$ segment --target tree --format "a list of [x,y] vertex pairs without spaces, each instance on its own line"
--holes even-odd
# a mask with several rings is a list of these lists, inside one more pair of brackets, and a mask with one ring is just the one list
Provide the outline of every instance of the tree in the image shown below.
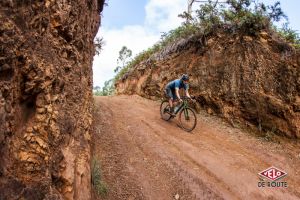
[[101,51],[103,50],[103,46],[105,45],[104,39],[102,37],[100,38],[97,37],[94,42],[95,47],[95,51],[96,55],[100,55]]
[[[128,62],[128,60],[132,55],[132,51],[125,46],[123,46],[119,52],[119,56],[117,60],[119,66],[116,67],[114,71],[116,73],[120,70],[125,67],[125,66]],[[121,63],[121,67],[120,65]]]
[[272,6],[268,6],[268,7],[270,11],[268,14],[269,14],[270,19],[272,19],[272,20],[277,22],[280,21],[281,18],[283,18],[287,20],[288,20],[287,16],[285,15],[280,6],[280,2],[278,1],[279,2],[274,2],[276,3]]
[[101,87],[100,86],[96,86],[92,89],[95,90],[93,92],[95,96],[102,96],[101,93],[102,95]]
[[102,89],[101,88],[100,86],[96,86],[92,89],[97,91]]
[[99,96],[106,96],[113,95],[114,93],[115,88],[114,87],[114,79],[110,79],[110,80],[104,82],[104,86],[102,88],[98,86],[94,87],[94,90],[96,90],[94,93],[94,95]]
[[114,90],[114,86],[113,81],[114,83],[113,79],[109,80],[104,82],[104,87],[102,89],[102,96],[108,96],[113,94]]

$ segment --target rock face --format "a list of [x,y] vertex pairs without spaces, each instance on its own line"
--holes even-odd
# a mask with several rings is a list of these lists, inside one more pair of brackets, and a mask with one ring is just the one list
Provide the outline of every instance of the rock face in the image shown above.
[[92,106],[92,60],[94,53],[94,47],[93,40],[100,24],[100,14],[105,0],[89,0],[85,1],[75,0],[70,1],[60,0],[30,1],[1,0],[0,5],[0,139],[0,199],[90,199],[90,126],[92,122],[91,110]]
[[183,73],[191,74],[191,93],[197,97],[199,103],[210,112],[216,113],[226,118],[231,121],[234,120],[245,122],[253,125],[260,129],[273,131],[291,137],[300,137],[300,52],[284,42],[273,33],[262,32],[258,37],[254,38],[226,32],[225,30],[217,30],[213,35],[205,36],[194,36],[184,40],[179,41],[175,44],[169,46],[160,52],[155,54],[147,60],[131,69],[121,80],[116,83],[117,91],[119,93],[131,94],[135,93],[148,98],[157,99],[163,95],[163,89],[167,82],[178,77]]

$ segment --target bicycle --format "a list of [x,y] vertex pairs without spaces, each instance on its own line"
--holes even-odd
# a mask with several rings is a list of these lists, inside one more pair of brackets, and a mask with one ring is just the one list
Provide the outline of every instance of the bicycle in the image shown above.
[[[173,115],[172,117],[170,110],[170,108],[168,100],[163,100],[160,106],[160,113],[163,120],[168,121],[171,119],[176,117],[177,113],[179,113],[179,126],[183,129],[188,132],[192,131],[196,126],[197,122],[197,118],[194,110],[188,106],[188,97],[183,97],[183,102],[175,107],[175,116]],[[190,124],[190,125],[187,124],[191,123]]]

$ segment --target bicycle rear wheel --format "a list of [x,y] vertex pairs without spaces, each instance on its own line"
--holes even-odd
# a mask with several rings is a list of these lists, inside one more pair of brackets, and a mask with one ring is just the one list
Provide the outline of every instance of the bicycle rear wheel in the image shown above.
[[186,131],[189,132],[193,130],[196,126],[197,122],[197,118],[195,112],[190,108],[184,108],[186,109],[182,109],[179,114],[179,119],[180,127]]
[[161,103],[160,110],[160,114],[162,119],[166,121],[169,121],[171,118],[172,117],[170,113],[170,108],[169,104],[167,100],[165,100]]

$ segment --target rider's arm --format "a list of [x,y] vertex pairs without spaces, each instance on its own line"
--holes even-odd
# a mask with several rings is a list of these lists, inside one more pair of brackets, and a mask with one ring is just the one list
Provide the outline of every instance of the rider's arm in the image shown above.
[[189,98],[191,99],[191,97],[188,91],[188,89],[185,90],[185,95]]
[[184,84],[185,96],[191,99],[191,97],[188,91],[189,87],[189,85],[188,84]]
[[179,94],[179,88],[177,87],[175,87],[175,92],[178,99],[182,99],[181,98]]

